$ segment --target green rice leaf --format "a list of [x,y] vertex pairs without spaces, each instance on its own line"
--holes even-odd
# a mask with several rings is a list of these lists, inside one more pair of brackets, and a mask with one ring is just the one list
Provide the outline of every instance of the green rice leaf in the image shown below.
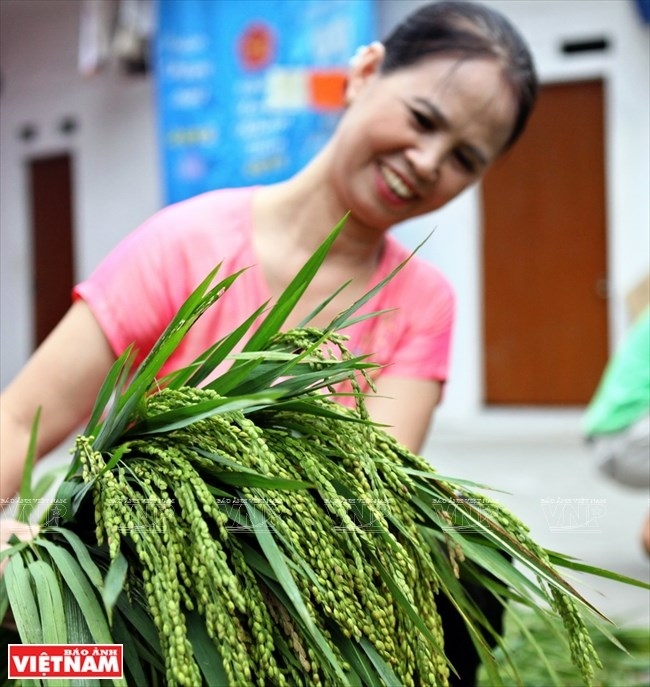
[[122,644],[123,648],[123,659],[125,675],[130,684],[139,685],[146,685],[150,682],[147,678],[141,661],[138,643],[134,639],[123,619],[120,613],[114,613],[113,618],[112,629],[115,643]]
[[128,562],[124,555],[120,552],[111,562],[103,583],[102,598],[110,623],[112,617],[113,609],[119,596],[123,591],[128,569]]
[[447,498],[454,508],[462,517],[464,522],[470,524],[475,531],[483,534],[491,541],[522,563],[537,575],[553,586],[568,594],[585,607],[600,617],[605,617],[549,565],[524,547],[508,532],[504,528],[497,524],[485,513],[464,499],[458,499],[452,494],[445,496],[443,492],[435,492],[425,485],[420,485],[419,489],[425,494],[431,495],[438,499]]
[[214,497],[226,499],[230,498],[230,499],[234,498],[232,494],[220,488],[214,486],[206,482],[206,487]]
[[25,565],[21,553],[11,557],[5,569],[4,576],[8,597],[16,626],[20,635],[22,642],[28,644],[39,644],[43,642],[43,635],[37,603],[32,588],[32,579]]
[[162,366],[182,340],[185,335],[202,314],[226,291],[244,270],[227,277],[213,287],[209,288],[214,279],[219,268],[218,265],[203,281],[187,299],[135,372],[130,384],[113,405],[95,440],[95,448],[100,451],[113,444],[126,427],[135,410],[154,381]]
[[354,325],[360,322],[377,317],[379,317],[385,314],[396,311],[396,308],[391,308],[375,311],[354,317],[349,318],[345,321],[344,326],[346,328]]
[[18,554],[18,552],[22,551],[30,546],[30,542],[19,540],[14,533],[8,541],[9,547],[4,549],[0,553],[0,562],[6,558],[10,558]]
[[[602,634],[611,644],[615,646],[621,651],[625,653],[629,653],[627,649],[620,641],[614,632],[618,629],[614,626],[613,631],[602,622],[594,622],[591,626]],[[646,644],[650,652],[650,643]],[[645,631],[650,634],[650,628]]]
[[352,324],[351,316],[357,311],[379,292],[388,282],[392,280],[397,273],[403,269],[413,256],[422,246],[430,238],[431,234],[428,235],[404,261],[391,271],[389,275],[382,280],[348,308],[334,318],[326,329],[333,331],[338,331],[344,329]]
[[245,346],[244,351],[260,350],[266,346],[271,337],[279,331],[288,316],[302,296],[323,262],[330,248],[340,233],[347,219],[347,214],[337,225],[300,270],[279,298],[267,316]]
[[262,355],[258,355],[250,360],[242,360],[238,361],[226,372],[210,383],[205,388],[213,390],[222,396],[235,395],[241,395],[239,386],[247,381],[255,372],[258,367],[262,365],[264,359]]
[[[68,586],[64,584],[62,590],[68,638],[68,642],[72,644],[86,644],[93,643],[93,639],[83,614],[73,594]],[[98,680],[89,678],[79,678],[74,681],[74,687],[102,687],[103,683]]]
[[[87,485],[81,481],[80,475],[73,477],[72,465],[66,477],[57,488],[56,495],[56,500],[61,507],[62,515],[62,520],[64,523],[70,520],[74,515],[74,508],[73,504],[75,503],[77,494],[87,489]],[[45,513],[40,525],[42,525],[46,522],[50,512],[49,508]]]
[[425,484],[429,484],[433,483],[435,485],[441,482],[454,486],[455,485],[472,489],[482,489],[497,493],[509,493],[491,487],[491,486],[476,482],[471,480],[444,475],[439,473],[432,468],[432,472],[427,472],[417,469],[405,467],[399,469],[406,475],[417,478],[421,478]]
[[[452,567],[448,556],[436,555],[437,547],[434,543],[432,550],[436,561],[435,567],[440,583],[441,593],[445,595],[463,622],[469,634],[471,640],[490,678],[492,687],[498,687],[502,686],[502,680],[492,656],[492,651],[486,640],[485,632],[490,635],[498,642],[500,638],[485,617],[480,607],[473,600],[461,583]],[[455,673],[455,669],[447,658],[447,663]]]
[[333,292],[330,296],[325,299],[310,312],[298,325],[299,328],[303,328],[309,325],[309,323],[317,317],[344,289],[348,287],[352,280],[348,280]]
[[94,585],[96,589],[102,592],[104,585],[103,577],[99,568],[93,559],[90,551],[87,545],[70,529],[58,527],[51,527],[50,530],[62,536],[72,548],[77,561],[84,571],[89,581]]
[[94,436],[101,419],[117,390],[118,394],[123,389],[132,367],[135,357],[135,353],[131,344],[117,359],[111,367],[98,393],[92,412],[84,433],[87,436]]
[[[311,394],[323,388],[332,386],[350,379],[356,371],[368,371],[378,368],[374,364],[361,362],[361,358],[351,361],[346,361],[342,363],[334,363],[323,369],[301,373],[275,384],[273,388],[279,391],[286,398]],[[348,419],[359,419],[352,417]]]
[[[325,342],[327,337],[324,333],[320,338],[305,350],[297,353],[293,352],[283,364],[269,364],[274,362],[266,353],[255,352],[264,359],[264,363],[258,366],[254,376],[240,383],[235,391],[239,395],[255,393],[272,387],[275,381],[290,375],[307,359],[311,358],[313,353]],[[246,349],[240,357],[246,356]],[[297,379],[302,379],[305,375],[300,375]],[[308,385],[303,385],[305,391]],[[319,377],[324,373],[320,372]]]
[[[244,270],[229,276],[211,288],[209,288],[220,268],[220,265],[213,269],[190,295],[179,309],[177,313],[136,371],[129,387],[129,395],[138,395],[144,393],[152,383],[164,363],[182,340],[185,335],[196,321],[232,284]],[[120,398],[120,405],[124,406],[128,396]]]
[[207,458],[215,463],[215,465],[222,465],[228,467],[237,472],[245,472],[253,474],[259,474],[252,469],[242,465],[236,461],[223,455],[214,453],[199,446],[192,446],[192,449],[201,456]]
[[67,634],[63,600],[60,583],[55,572],[50,565],[43,560],[35,560],[28,564],[28,570],[33,580],[38,602],[40,620],[43,636],[43,644],[67,644]]
[[[445,535],[460,545],[466,558],[477,564],[476,574],[481,585],[490,580],[488,571],[496,576],[512,589],[517,590],[521,595],[521,600],[528,599],[530,595],[538,595],[543,603],[549,600],[542,589],[520,571],[500,554],[493,544],[483,538],[475,538],[472,533],[468,534],[449,527],[447,522],[442,519],[435,510],[431,509],[423,499],[414,496],[413,502],[421,512],[425,514],[430,523],[435,523],[439,529],[426,529],[425,535],[431,540],[432,536],[441,539],[440,531],[444,531]],[[486,574],[482,575],[480,570],[485,570]]]
[[207,378],[219,364],[221,364],[231,353],[234,348],[248,332],[254,323],[266,308],[268,304],[265,303],[259,308],[248,318],[243,323],[211,349],[208,352],[203,363],[185,383],[189,386],[197,386]]
[[646,589],[650,589],[650,583],[637,579],[609,570],[583,563],[563,554],[546,550],[551,561],[555,565],[596,576],[616,581],[621,583]]
[[391,687],[399,684],[399,681],[390,667],[381,657],[371,643],[364,637],[362,637],[359,644],[373,665],[377,673],[381,678],[386,687]]
[[[322,405],[313,403],[308,399],[290,399],[278,401],[274,406],[277,411],[285,410],[303,414],[316,416],[360,424],[374,424],[369,421],[352,414],[348,414],[342,406],[338,410],[333,410]],[[305,425],[301,425],[294,419],[286,423],[279,415],[277,424],[283,424],[288,427],[290,424],[297,429],[301,427],[306,430],[305,433],[310,433]]]
[[80,483],[78,489],[73,494],[70,502],[71,510],[71,516],[67,520],[71,520],[73,515],[75,515],[83,503],[85,498],[92,490],[94,488],[95,480],[91,480],[85,483]]
[[[378,676],[376,671],[365,653],[353,639],[348,638],[335,628],[330,630],[334,640],[341,651],[342,655],[350,664],[354,672],[348,678],[353,686],[358,685],[364,685],[367,687],[384,687],[384,683]],[[399,684],[398,680],[393,684]]]
[[[255,549],[243,541],[240,545],[243,554],[247,564],[254,570],[265,577],[267,579],[277,581],[277,577],[273,569],[265,557]],[[246,524],[250,529],[250,520],[246,519]]]
[[7,592],[6,584],[4,576],[0,576],[0,622],[1,624],[6,614],[9,607],[9,598]]
[[131,595],[136,597],[132,602],[126,594],[120,594],[117,599],[115,616],[119,612],[127,623],[131,629],[131,635],[140,637],[143,647],[139,651],[140,656],[147,655],[147,659],[158,669],[163,669],[160,644],[156,628],[151,617],[148,614],[143,606],[138,602],[137,595]]
[[297,553],[292,543],[278,531],[274,530],[273,535],[276,540],[285,547],[285,551],[292,551],[292,557],[285,559],[290,568],[308,577],[312,585],[321,591],[324,590],[323,586],[314,570],[305,559],[305,558]]
[[534,596],[539,598],[538,602],[542,603],[547,602],[548,598],[543,589],[520,571],[520,570],[491,547],[473,543],[467,538],[454,536],[454,532],[448,532],[449,536],[460,544],[466,557],[470,559],[478,565],[477,575],[480,579],[480,584],[484,585],[490,583],[489,574],[480,575],[480,570],[488,571],[500,579],[507,586],[518,591],[522,599],[529,599]]
[[114,449],[110,455],[110,457],[105,466],[100,472],[99,475],[103,474],[108,471],[112,470],[118,463],[122,461],[124,456],[129,452],[130,448],[129,442],[125,442]]
[[92,585],[83,569],[66,549],[42,538],[38,538],[34,543],[47,550],[58,569],[61,577],[74,596],[80,608],[89,630],[95,643],[102,644],[113,644],[112,636],[104,613],[98,601]]
[[222,687],[228,684],[228,680],[218,648],[208,634],[203,620],[195,611],[188,614],[187,623],[188,637],[192,645],[194,656],[208,687]]
[[65,474],[66,468],[57,467],[49,470],[43,474],[33,486],[32,491],[32,498],[37,500],[42,499],[55,482],[55,481],[59,479]]
[[179,407],[169,411],[152,416],[135,424],[124,436],[126,440],[149,435],[164,433],[185,427],[217,414],[221,414],[237,410],[256,408],[272,403],[279,394],[271,390],[267,390],[263,393],[241,397],[232,397],[218,398],[190,405]]
[[502,686],[502,680],[492,656],[493,650],[487,642],[489,636],[499,645],[501,641],[500,635],[495,631],[483,612],[481,605],[476,603],[464,582],[473,582],[485,589],[490,590],[494,597],[504,604],[504,597],[509,597],[509,590],[490,576],[490,572],[476,567],[466,560],[461,566],[458,572],[453,569],[448,553],[444,555],[438,555],[440,548],[434,543],[431,548],[435,559],[435,568],[440,580],[440,593],[445,595],[465,625],[471,640],[490,678],[492,687]]

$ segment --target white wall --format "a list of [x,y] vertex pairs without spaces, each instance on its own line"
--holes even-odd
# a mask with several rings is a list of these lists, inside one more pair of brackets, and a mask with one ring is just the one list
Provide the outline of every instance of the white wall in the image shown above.
[[[0,100],[0,383],[4,387],[21,367],[31,351],[32,332],[29,216],[26,161],[35,156],[67,151],[73,155],[76,279],[84,278],[116,242],[159,207],[160,199],[152,83],[150,79],[127,78],[113,70],[86,79],[77,72],[77,49],[81,3],[77,0],[1,0],[0,5],[0,72],[2,76]],[[68,136],[61,134],[57,126],[64,116],[74,116],[79,122],[78,132]],[[31,142],[21,141],[17,133],[25,123],[38,128],[38,136]]]
[[[69,149],[75,155],[75,202],[77,278],[85,277],[104,254],[122,237],[160,205],[153,89],[149,79],[128,79],[112,71],[87,79],[77,75],[76,56],[80,3],[76,0],[0,0],[0,66],[2,77],[0,103],[0,383],[5,386],[30,353],[31,320],[29,249],[24,162],[33,155]],[[494,0],[490,3],[512,18],[531,44],[543,82],[601,76],[606,79],[607,111],[608,203],[612,342],[618,341],[625,327],[624,294],[648,269],[650,250],[648,189],[650,185],[649,30],[638,20],[632,0]],[[421,253],[444,270],[456,287],[459,303],[451,376],[440,422],[463,421],[481,416],[481,316],[480,203],[478,191],[472,189],[441,211],[398,229],[405,241],[414,246],[435,227],[436,231]],[[602,55],[565,57],[559,51],[560,41],[596,35],[609,36],[614,48]],[[378,0],[381,36],[402,16],[423,2],[417,0]],[[63,115],[73,115],[81,122],[79,132],[68,138],[57,132],[57,123]],[[15,134],[23,123],[35,123],[41,134],[32,144],[20,141]]]

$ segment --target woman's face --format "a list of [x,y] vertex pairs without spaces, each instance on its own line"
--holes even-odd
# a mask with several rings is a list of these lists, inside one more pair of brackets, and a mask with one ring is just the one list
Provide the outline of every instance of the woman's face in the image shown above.
[[365,224],[384,229],[395,223],[439,208],[479,179],[505,146],[514,125],[517,104],[504,78],[498,61],[487,59],[460,60],[454,57],[434,57],[385,75],[377,73],[383,49],[380,45],[373,54],[370,48],[361,62],[353,68],[348,87],[348,108],[334,139],[334,177],[337,192],[346,207]]

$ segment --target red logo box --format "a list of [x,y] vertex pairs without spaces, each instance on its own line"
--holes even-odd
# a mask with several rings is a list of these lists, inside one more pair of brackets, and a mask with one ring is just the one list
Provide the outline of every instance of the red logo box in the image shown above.
[[50,679],[55,678],[89,678],[102,679],[123,677],[123,645],[119,644],[101,645],[87,644],[8,644],[8,675],[9,679],[26,678]]

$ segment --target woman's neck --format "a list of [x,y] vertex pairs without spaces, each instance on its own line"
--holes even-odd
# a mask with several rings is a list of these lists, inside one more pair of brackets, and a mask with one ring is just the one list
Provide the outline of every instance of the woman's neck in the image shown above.
[[[319,157],[300,173],[288,181],[259,189],[254,196],[252,240],[254,249],[271,296],[276,299],[287,287],[289,283],[347,212],[338,199],[334,188],[328,182],[326,156]],[[349,285],[332,300],[313,322],[314,326],[325,326],[336,315],[367,292],[380,261],[384,240],[384,233],[370,228],[349,215],[341,232],[327,254],[323,263],[288,320],[287,326],[294,326],[345,284]]]
[[[282,244],[286,255],[293,255],[304,260],[310,256],[349,211],[342,205],[332,185],[329,181],[327,151],[325,150],[306,167],[288,181],[261,188],[256,195],[253,212],[253,230],[256,240],[263,244],[270,240]],[[328,253],[327,260],[352,269],[377,263],[384,241],[384,232],[365,225],[352,215],[348,215],[341,233]]]

